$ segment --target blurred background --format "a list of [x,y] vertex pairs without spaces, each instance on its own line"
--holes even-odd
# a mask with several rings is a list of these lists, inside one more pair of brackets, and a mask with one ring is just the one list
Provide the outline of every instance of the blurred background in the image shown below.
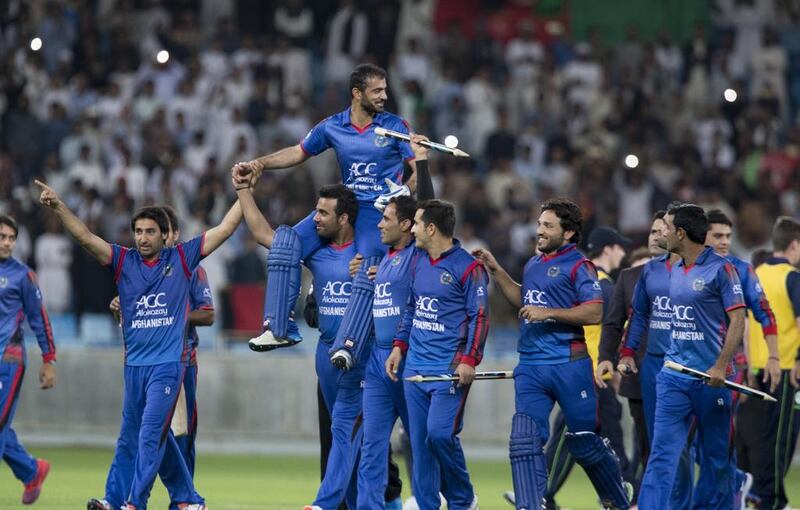
[[[414,130],[437,140],[455,134],[472,159],[431,156],[436,194],[457,204],[459,238],[469,249],[488,245],[516,277],[532,252],[539,203],[552,196],[565,195],[581,204],[588,229],[609,224],[644,245],[652,213],[675,199],[721,208],[735,220],[733,252],[744,258],[768,244],[771,225],[778,214],[800,216],[800,0],[526,0],[504,1],[456,0],[59,0],[7,0],[0,5],[0,212],[16,217],[21,227],[15,255],[37,270],[59,348],[64,386],[47,396],[29,387],[22,399],[47,401],[49,406],[21,405],[17,426],[58,436],[68,430],[90,442],[99,431],[113,438],[117,416],[86,418],[55,392],[73,392],[93,405],[119,405],[121,337],[106,310],[115,290],[111,275],[74,244],[38,205],[33,178],[44,178],[93,230],[111,242],[132,246],[129,218],[137,206],[168,203],[178,210],[183,240],[218,222],[235,196],[229,178],[231,165],[297,143],[317,121],[349,106],[348,75],[354,65],[367,60],[389,69],[389,110],[406,118]],[[212,328],[201,328],[201,401],[212,407],[219,438],[262,434],[301,438],[315,434],[312,361],[316,335],[307,328],[303,345],[258,358],[241,342],[260,327],[266,254],[243,229],[203,263],[214,291],[218,319]],[[257,201],[273,225],[295,222],[313,209],[317,187],[341,179],[331,150],[294,169],[266,174],[259,183]],[[510,387],[502,383],[473,390],[477,401],[486,392],[485,427],[467,428],[465,436],[505,442],[508,427],[496,425],[511,416]],[[516,326],[513,311],[495,298],[493,324],[486,352],[488,364],[508,366],[514,361]],[[257,414],[248,404],[270,392],[278,397]],[[253,387],[252,377],[272,377],[266,391]],[[493,399],[491,394],[503,386],[509,398]],[[285,360],[281,364],[264,362],[268,356]]]

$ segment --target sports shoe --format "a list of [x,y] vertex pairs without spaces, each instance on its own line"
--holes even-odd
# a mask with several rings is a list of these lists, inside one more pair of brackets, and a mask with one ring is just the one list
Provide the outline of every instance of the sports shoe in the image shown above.
[[413,496],[408,497],[403,504],[402,510],[420,510],[417,502],[415,497]]
[[348,351],[344,349],[340,349],[333,354],[330,359],[331,363],[338,369],[343,371],[347,371],[353,366],[353,362],[352,355]]
[[125,503],[121,508],[121,510],[137,510],[135,506],[129,503]]
[[515,492],[510,490],[504,492],[503,495],[504,500],[513,506],[516,506],[516,503]]
[[289,319],[289,325],[287,328],[287,337],[283,338],[275,336],[270,329],[269,322],[265,322],[264,330],[261,335],[250,339],[248,343],[250,349],[257,352],[267,352],[279,348],[292,346],[303,340],[293,319]]
[[111,504],[107,500],[103,499],[99,499],[91,498],[87,503],[87,510],[114,510]]
[[36,459],[37,467],[36,473],[32,481],[25,485],[22,497],[22,503],[26,505],[32,504],[37,500],[40,495],[42,486],[50,470],[50,464],[48,461],[41,459]]
[[738,491],[735,493],[734,508],[737,510],[746,510],[747,506],[747,495],[750,491],[753,485],[754,479],[751,473],[745,471],[744,476]]
[[385,502],[384,510],[403,510],[403,503],[402,498],[399,496],[393,500]]
[[478,503],[478,499],[477,495],[474,495],[473,500],[472,502],[468,508],[468,510],[479,510]]
[[206,505],[201,503],[178,503],[177,506],[178,510],[207,510]]
[[303,510],[323,510],[322,507],[314,505],[306,505]]

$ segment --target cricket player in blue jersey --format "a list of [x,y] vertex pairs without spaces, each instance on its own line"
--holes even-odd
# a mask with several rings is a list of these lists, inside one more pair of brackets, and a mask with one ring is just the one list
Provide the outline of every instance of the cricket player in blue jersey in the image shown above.
[[[381,244],[377,225],[381,219],[380,211],[391,197],[410,193],[416,186],[415,164],[409,142],[374,134],[375,127],[380,127],[409,134],[409,127],[403,119],[383,110],[387,98],[386,71],[371,64],[361,64],[353,70],[350,81],[351,103],[349,108],[325,119],[315,126],[300,143],[252,161],[235,165],[232,170],[235,177],[257,179],[263,171],[292,167],[330,148],[336,152],[343,184],[356,193],[360,210],[355,225],[355,248],[365,259],[352,284],[352,294],[332,349],[332,359],[339,368],[346,369],[358,360],[349,352],[355,345],[362,344],[373,330],[371,313],[374,285],[367,275],[367,268],[378,264],[387,249]],[[267,265],[268,277],[266,292],[263,333],[249,342],[250,348],[256,351],[266,351],[294,344],[301,340],[292,314],[300,289],[300,262],[326,243],[318,234],[313,220],[317,212],[313,212],[294,227],[281,226],[277,229]],[[408,162],[411,172],[406,184],[402,186],[404,162]]]
[[[620,351],[620,366],[624,366],[623,376],[635,373],[639,373],[645,421],[648,439],[652,451],[657,396],[656,389],[656,379],[664,364],[664,357],[669,347],[671,340],[672,308],[669,296],[670,276],[674,266],[681,260],[677,254],[667,252],[665,215],[667,211],[658,211],[654,216],[651,230],[658,231],[655,241],[658,248],[664,252],[646,264],[635,287],[631,307],[631,315],[624,334],[623,345]],[[688,435],[680,444],[682,453],[679,459],[669,507],[675,510],[689,510],[692,506],[692,496],[694,480],[692,459],[687,444]],[[645,352],[641,358],[641,369],[637,368],[635,360],[644,338],[647,342]],[[612,370],[611,363],[607,361],[597,368],[604,373]]]
[[628,509],[632,486],[623,483],[618,459],[606,440],[598,436],[597,403],[592,367],[585,340],[583,327],[601,322],[603,304],[602,293],[595,267],[575,249],[583,226],[582,215],[577,205],[565,199],[556,199],[543,203],[538,221],[537,248],[540,254],[531,258],[525,266],[522,285],[514,281],[487,250],[475,252],[484,263],[509,302],[520,309],[519,363],[514,372],[516,413],[513,418],[510,440],[510,455],[516,509],[532,509],[541,506],[546,493],[547,469],[543,448],[549,436],[549,417],[555,401],[559,403],[567,423],[566,444],[574,458],[584,469],[605,508]]
[[[170,430],[170,424],[190,354],[189,342],[185,332],[188,323],[191,276],[202,258],[213,252],[234,232],[243,215],[237,202],[219,224],[193,239],[170,248],[164,247],[169,228],[166,213],[159,207],[143,208],[131,220],[136,250],[110,244],[90,231],[68,208],[53,189],[37,180],[36,184],[42,189],[40,202],[54,212],[66,229],[87,251],[112,272],[119,290],[125,354],[123,418],[120,434],[109,474],[105,500],[89,500],[88,510],[105,510],[121,507],[125,510],[142,510],[146,508],[148,498],[166,449],[173,449],[178,457],[177,444]],[[204,501],[196,492],[189,472],[181,458],[175,480],[165,480],[171,499],[180,510],[197,510],[205,508]],[[124,501],[110,501],[107,496],[120,494],[119,487],[131,486]],[[134,466],[132,484],[126,475],[132,461]]]
[[708,373],[711,378],[708,384],[695,378],[669,370],[662,370],[656,377],[657,396],[652,448],[639,496],[639,507],[650,509],[668,508],[681,448],[675,447],[685,443],[693,416],[696,422],[702,461],[698,483],[693,496],[693,508],[728,509],[734,508],[734,466],[729,444],[731,431],[731,392],[722,386],[732,368],[731,361],[742,339],[745,319],[745,306],[740,279],[732,264],[704,245],[709,224],[703,209],[691,203],[670,208],[665,216],[667,250],[680,256],[681,260],[672,269],[669,286],[669,299],[672,310],[670,331],[671,340],[664,359]]
[[477,509],[477,499],[467,471],[465,459],[458,435],[463,425],[463,413],[476,365],[481,361],[489,326],[488,279],[482,264],[462,248],[459,241],[453,238],[455,223],[455,211],[452,204],[439,200],[428,200],[419,204],[412,229],[418,249],[423,251],[414,264],[411,293],[390,354],[385,363],[385,370],[390,379],[396,382],[404,358],[403,377],[452,373],[458,375],[458,381],[416,383],[405,381],[404,387],[413,457],[412,486],[420,510],[437,510],[440,506],[440,492],[444,495],[451,510]]
[[[175,438],[187,468],[193,477],[195,469],[195,443],[198,417],[196,401],[197,379],[197,349],[199,341],[196,327],[213,325],[215,316],[212,295],[206,272],[201,265],[192,273],[190,297],[189,327],[187,332],[191,350],[182,388],[185,406],[183,409],[176,408],[172,423],[177,422],[177,417],[181,415],[181,422],[185,423],[183,430],[178,431],[173,427]],[[180,227],[177,215],[171,206],[162,206],[169,223],[167,238],[164,245],[168,248],[173,248],[180,240]],[[169,449],[165,454],[159,473],[168,480],[172,470],[179,469]],[[109,308],[119,322],[119,299],[117,295],[112,301]]]
[[18,440],[12,424],[25,370],[26,357],[22,325],[25,317],[36,335],[42,354],[42,364],[39,374],[40,388],[47,389],[54,387],[56,354],[52,330],[42,299],[35,273],[26,265],[12,257],[18,233],[18,226],[14,219],[6,215],[0,215],[0,454],[11,469],[15,477],[24,484],[22,504],[32,504],[38,499],[43,484],[50,470],[50,464],[46,460],[33,458]]
[[[401,382],[389,380],[385,372],[385,363],[392,350],[395,335],[411,295],[412,272],[419,254],[412,231],[418,202],[409,196],[400,196],[391,199],[383,211],[382,220],[378,225],[382,243],[389,247],[388,253],[374,269],[375,292],[372,311],[375,330],[375,344],[372,348],[365,375],[363,398],[364,437],[358,471],[358,509],[382,510],[384,506],[384,495],[388,480],[387,452],[390,448],[391,433],[397,418],[401,419],[405,430],[409,429],[407,409]],[[415,142],[423,137],[414,134],[411,145],[416,157],[418,181],[417,193],[421,201],[433,198],[433,189],[427,166],[427,149]],[[356,346],[354,350],[357,354],[361,347]]]
[[[310,510],[334,510],[346,499],[349,508],[356,508],[356,485],[354,475],[363,434],[359,418],[362,412],[362,385],[368,352],[361,361],[344,374],[330,363],[328,352],[344,315],[353,285],[348,263],[356,256],[354,241],[354,229],[359,211],[356,195],[342,184],[323,186],[320,191],[314,220],[318,236],[328,242],[303,261],[313,275],[313,291],[317,304],[320,338],[317,347],[315,365],[321,391],[331,418],[332,443],[324,476],[313,504],[305,507]],[[247,224],[256,241],[268,248],[274,246],[278,234],[259,210],[247,185],[249,177],[238,179],[234,174],[234,181]],[[383,460],[385,465],[387,450],[384,450]]]

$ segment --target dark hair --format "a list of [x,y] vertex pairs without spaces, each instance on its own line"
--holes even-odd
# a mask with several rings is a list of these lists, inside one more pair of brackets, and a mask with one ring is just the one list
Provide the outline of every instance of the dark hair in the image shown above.
[[543,212],[550,210],[559,218],[561,226],[564,231],[571,231],[575,233],[569,242],[579,244],[583,227],[583,221],[581,211],[577,204],[565,198],[557,198],[548,200],[541,205],[540,211]]
[[354,87],[363,92],[366,90],[367,79],[372,78],[385,79],[387,74],[384,69],[376,65],[369,63],[363,63],[356,66],[351,73],[350,78],[350,92]]
[[453,237],[456,222],[455,215],[455,209],[453,203],[438,199],[431,199],[423,201],[419,204],[418,208],[423,210],[422,219],[425,224],[433,224],[443,236],[449,238]]
[[776,251],[782,251],[788,248],[792,241],[796,240],[800,240],[800,221],[788,216],[779,216],[776,221],[772,231],[772,239],[773,249]]
[[162,207],[169,221],[169,225],[173,231],[179,231],[180,229],[179,221],[177,215],[173,207],[166,205],[162,206]]
[[0,215],[0,225],[5,225],[9,227],[14,230],[15,237],[18,236],[18,225],[16,221],[10,216],[6,215]]
[[708,222],[704,210],[699,206],[692,204],[683,204],[676,207],[673,207],[668,210],[668,214],[673,216],[673,223],[676,229],[680,228],[684,230],[691,241],[698,244],[704,244],[708,228]]
[[135,224],[138,219],[149,219],[154,221],[158,226],[162,234],[167,234],[169,231],[169,220],[163,208],[158,206],[147,206],[141,208],[136,212],[131,221],[131,231],[135,233]]
[[398,221],[399,222],[407,220],[411,221],[413,223],[418,205],[417,201],[413,198],[409,196],[400,196],[390,199],[389,203],[394,204]]
[[663,218],[666,214],[666,210],[660,209],[655,212],[652,217],[651,222],[652,223],[656,221],[657,220],[663,220]]
[[357,216],[359,206],[354,192],[342,184],[335,184],[333,185],[326,185],[320,188],[319,194],[320,198],[336,199],[336,205],[335,212],[338,217],[344,214],[348,214],[348,222],[354,226]]
[[706,215],[709,225],[714,224],[723,224],[733,228],[733,224],[730,218],[721,210],[715,208],[707,211]]
[[772,253],[770,250],[763,248],[759,248],[752,253],[750,261],[752,266],[755,268],[766,262],[772,255]]

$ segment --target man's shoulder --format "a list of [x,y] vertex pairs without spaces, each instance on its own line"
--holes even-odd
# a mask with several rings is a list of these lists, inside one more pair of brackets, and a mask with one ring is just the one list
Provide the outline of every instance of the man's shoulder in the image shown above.
[[381,116],[381,123],[384,127],[399,126],[403,126],[410,131],[411,128],[407,121],[397,114],[392,113],[387,111],[385,111],[380,114]]
[[2,273],[6,276],[4,277],[14,279],[26,275],[31,274],[35,275],[35,272],[28,265],[17,259],[12,257],[4,266]]

